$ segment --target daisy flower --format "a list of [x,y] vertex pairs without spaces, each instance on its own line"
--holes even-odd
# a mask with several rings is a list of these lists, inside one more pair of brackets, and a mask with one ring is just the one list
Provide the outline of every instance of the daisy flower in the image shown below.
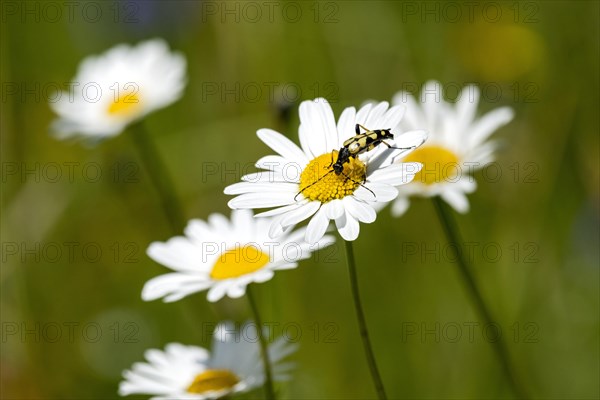
[[405,184],[411,181],[420,168],[419,163],[391,163],[396,156],[407,153],[422,144],[426,137],[425,131],[414,131],[395,136],[395,140],[385,140],[393,147],[406,149],[391,151],[383,144],[354,158],[350,158],[344,165],[342,173],[338,174],[333,170],[332,165],[345,141],[355,135],[356,123],[372,130],[395,128],[403,117],[404,106],[389,107],[387,101],[374,105],[368,104],[356,111],[354,107],[345,108],[336,124],[331,107],[325,99],[320,98],[313,101],[302,101],[299,110],[300,123],[299,132],[300,147],[279,133],[269,129],[260,129],[257,133],[259,138],[279,155],[270,155],[259,159],[255,166],[267,170],[242,177],[243,181],[226,187],[225,194],[239,195],[228,202],[232,209],[276,207],[256,216],[275,216],[270,229],[270,237],[276,237],[291,226],[310,218],[306,231],[305,240],[310,243],[316,243],[325,233],[332,219],[341,235],[347,241],[355,240],[359,234],[359,222],[372,223],[376,218],[375,204],[388,202],[394,199],[398,192],[395,186]]
[[251,210],[234,210],[231,216],[231,221],[221,214],[211,214],[207,222],[197,219],[191,220],[185,230],[185,237],[174,237],[164,243],[160,242],[153,242],[147,250],[147,254],[156,261],[175,271],[152,279],[145,284],[142,293],[142,298],[147,301],[163,298],[165,302],[172,302],[196,292],[208,290],[207,299],[211,302],[215,302],[225,296],[238,298],[244,295],[248,284],[255,282],[260,283],[270,280],[274,275],[275,271],[296,268],[298,261],[309,257],[312,252],[332,244],[335,240],[329,235],[311,246],[302,240],[305,229],[286,232],[275,240],[268,237],[269,219],[254,219]]
[[52,123],[52,129],[60,139],[77,135],[90,139],[98,139],[117,135],[123,131],[127,125],[158,109],[168,106],[180,98],[186,83],[186,59],[180,54],[170,52],[168,45],[162,39],[153,39],[141,43],[136,46],[120,44],[97,56],[90,56],[82,61],[74,78],[70,92],[63,92],[58,96],[58,101],[50,103],[51,107],[60,117]]
[[439,196],[459,212],[464,213],[469,210],[469,203],[466,194],[476,190],[476,183],[470,172],[480,169],[493,160],[493,154],[496,148],[496,144],[487,140],[494,131],[512,120],[514,111],[508,107],[502,107],[491,111],[479,118],[475,118],[480,95],[479,89],[473,85],[464,87],[455,105],[444,100],[440,82],[428,81],[422,90],[420,100],[415,99],[412,95],[406,92],[398,92],[393,99],[393,104],[407,106],[407,112],[399,127],[400,131],[408,131],[416,127],[425,128],[429,134],[426,144],[398,161],[403,162],[421,162],[423,167],[410,184],[398,187],[399,195],[392,205],[392,215],[401,216],[409,208],[409,197],[414,195],[425,197]]
[[[177,343],[167,344],[164,351],[157,349],[150,349],[145,352],[146,362],[135,363],[131,369],[123,372],[123,380],[119,386],[119,395],[142,394],[152,395],[152,400],[167,399],[179,400],[204,399],[213,399],[237,393],[249,391],[262,386],[265,379],[255,323],[245,323],[238,332],[235,328],[235,324],[230,321],[218,324],[213,335],[212,353],[201,347],[184,345]],[[288,373],[294,364],[279,362],[296,350],[297,346],[289,343],[281,336],[268,346],[268,355],[273,367],[274,380],[281,381],[290,379]]]

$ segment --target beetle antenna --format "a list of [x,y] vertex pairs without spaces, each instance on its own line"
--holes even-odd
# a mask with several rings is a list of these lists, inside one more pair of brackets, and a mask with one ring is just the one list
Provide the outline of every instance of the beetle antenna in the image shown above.
[[[376,196],[375,194],[372,190],[367,187],[362,183],[356,181],[342,171],[342,173],[346,178],[346,180],[351,180],[352,182],[361,186],[370,192],[374,197],[376,200]],[[366,179],[363,181],[366,182]]]
[[297,198],[302,192],[311,187],[317,183],[332,172],[335,171],[332,169],[318,179],[314,182],[300,190],[295,196],[293,201],[297,201]]

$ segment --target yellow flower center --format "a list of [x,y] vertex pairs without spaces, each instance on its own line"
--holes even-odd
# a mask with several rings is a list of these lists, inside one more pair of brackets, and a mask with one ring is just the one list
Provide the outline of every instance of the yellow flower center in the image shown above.
[[252,245],[238,246],[237,247],[223,252],[215,263],[211,271],[210,276],[212,279],[221,280],[233,278],[248,274],[259,270],[269,263],[270,259],[268,255]]
[[337,158],[338,151],[334,151],[331,153],[326,153],[312,160],[301,173],[300,180],[300,192],[307,198],[313,201],[319,201],[323,203],[336,199],[340,199],[353,193],[364,181],[366,177],[366,165],[357,158],[352,157],[344,165],[343,174],[337,175],[333,169],[332,165]]
[[190,393],[201,394],[213,391],[220,391],[233,388],[240,380],[235,374],[228,370],[206,370],[196,376],[194,380],[187,390]]
[[458,172],[458,158],[456,154],[445,148],[438,146],[424,146],[415,150],[404,159],[403,162],[419,162],[423,164],[422,168],[415,176],[413,182],[420,182],[427,185],[443,182],[454,178]]
[[113,116],[124,117],[130,116],[135,113],[139,111],[141,104],[140,99],[137,94],[133,93],[126,93],[121,96],[115,101],[111,103],[108,109],[108,113]]

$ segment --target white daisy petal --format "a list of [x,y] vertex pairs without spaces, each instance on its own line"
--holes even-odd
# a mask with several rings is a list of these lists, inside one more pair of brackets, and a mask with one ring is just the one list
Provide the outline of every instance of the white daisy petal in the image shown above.
[[261,129],[257,131],[258,137],[266,144],[284,158],[297,163],[303,166],[308,163],[308,159],[301,149],[291,141],[281,134],[271,129]]
[[147,250],[147,255],[154,260],[172,269],[184,272],[198,272],[203,270],[203,264],[200,250],[190,241],[182,237],[175,237],[170,239],[167,243],[154,242],[150,244]]
[[295,202],[294,198],[296,193],[288,191],[284,192],[274,192],[266,196],[262,193],[248,193],[240,195],[228,202],[228,206],[233,209],[240,208],[260,208],[277,207],[292,204]]
[[348,213],[359,221],[365,223],[371,223],[375,221],[376,217],[376,213],[374,209],[370,206],[365,203],[358,200],[350,196],[343,199],[345,207]]
[[440,109],[439,105],[443,104],[443,100],[442,87],[440,83],[436,81],[427,81],[422,89],[420,101],[422,105],[424,113],[425,118],[430,121],[437,123],[437,117]]
[[314,214],[319,210],[320,204],[317,202],[309,202],[298,208],[293,211],[287,213],[285,217],[281,219],[280,223],[283,228],[294,225],[308,218]]
[[324,205],[326,214],[327,216],[330,220],[334,220],[338,218],[343,215],[344,211],[344,204],[343,200],[339,199],[335,199]]
[[201,220],[197,219],[193,219],[189,221],[189,222],[184,231],[185,235],[192,239],[201,241],[205,239],[209,236],[211,231],[209,225],[205,222]]
[[289,363],[283,364],[279,363],[283,359],[287,357],[297,351],[299,347],[297,344],[293,345],[286,341],[284,337],[281,337],[274,341],[268,350],[269,358],[273,360],[273,362],[278,363],[277,369],[280,370],[289,370]]
[[217,213],[213,213],[208,216],[208,220],[209,224],[214,231],[219,232],[226,234],[230,232],[232,228],[228,219],[224,215]]
[[309,201],[303,201],[305,202],[300,202],[296,203],[286,206],[275,208],[271,210],[255,214],[255,218],[260,218],[276,216],[295,210],[300,207],[307,203]]
[[387,102],[381,102],[374,105],[370,111],[366,119],[362,121],[358,120],[357,121],[367,128],[370,129],[390,129],[394,127],[389,126],[375,126],[382,120],[386,110],[388,109],[389,105]]
[[391,212],[394,217],[398,217],[401,216],[408,210],[410,203],[407,197],[403,197],[399,196],[392,204]]
[[[364,123],[367,119],[367,118],[373,107],[373,104],[369,103],[361,107],[356,114],[356,123]],[[379,128],[374,128],[368,127],[367,128],[373,129],[377,129]]]
[[243,182],[237,182],[239,183],[232,184],[228,186],[224,189],[224,193],[230,195],[235,195],[254,192],[255,190],[259,190],[265,193],[278,192],[283,190],[289,192],[298,192],[298,184],[294,183],[283,183],[279,182],[275,183],[265,183]]
[[[195,284],[186,284],[186,286],[180,286],[177,291],[170,294],[164,293],[164,295],[158,297],[164,297],[164,302],[167,303],[178,301],[187,296],[191,294],[205,290],[211,286],[211,282],[199,282]],[[149,298],[143,300],[153,300]]]
[[273,239],[277,238],[283,235],[284,233],[284,228],[281,224],[281,220],[286,216],[286,214],[282,214],[275,218],[269,227],[268,236]]
[[387,111],[379,122],[380,126],[384,129],[392,129],[398,126],[404,115],[407,108],[403,105],[397,105],[392,107]]
[[[484,167],[491,162],[494,158],[494,154],[498,148],[498,144],[493,141],[489,141],[484,143],[477,146],[471,150],[464,156],[464,160],[469,162],[471,167],[476,170]],[[466,163],[463,163],[466,168]]]
[[245,293],[246,287],[246,285],[230,285],[227,291],[227,296],[231,298],[238,298],[242,297]]
[[344,240],[348,241],[352,241],[356,240],[359,234],[360,228],[358,221],[347,212],[343,216],[335,220],[336,227],[337,227],[340,234]]
[[466,193],[472,193],[476,190],[477,184],[477,183],[473,177],[465,174],[462,177],[456,184],[460,189],[461,190]]
[[514,113],[510,107],[503,107],[489,112],[479,119],[474,125],[469,136],[469,143],[474,146],[479,144],[486,140],[493,132],[501,126],[506,124],[512,120],[514,116]]
[[473,85],[468,85],[461,92],[460,97],[456,104],[456,131],[458,135],[467,132],[467,128],[473,121],[476,113],[480,95],[479,89]]
[[209,290],[207,296],[207,300],[210,302],[215,302],[221,299],[225,294],[229,286],[223,283],[222,283],[212,286]]
[[163,297],[168,294],[176,292],[189,283],[198,284],[203,283],[207,281],[206,277],[200,276],[197,277],[190,274],[174,273],[161,275],[146,282],[142,291],[142,299],[145,301],[151,301]]
[[355,134],[356,115],[356,111],[354,107],[349,107],[344,109],[344,110],[340,116],[337,126],[337,129],[339,138],[338,142],[334,148],[338,149],[337,148],[341,147],[343,142]]
[[274,268],[274,270],[280,270],[293,269],[297,268],[298,264],[296,263],[288,263],[286,264],[281,264]]
[[283,171],[288,163],[291,163],[287,159],[281,156],[275,155],[268,155],[259,159],[255,164],[256,167],[262,169],[273,171],[277,171],[279,173],[283,175]]
[[464,193],[458,191],[450,190],[445,190],[441,195],[441,197],[457,211],[460,213],[464,213],[468,212],[469,208],[469,203],[467,198]]
[[313,244],[318,242],[324,235],[326,231],[329,224],[329,219],[326,214],[325,208],[321,208],[312,218],[309,223],[306,229],[305,239],[308,243]]
[[406,152],[401,153],[406,154],[422,145],[427,139],[428,135],[427,131],[421,130],[412,130],[395,136],[395,143],[396,147],[406,149],[410,149]]
[[406,184],[412,181],[414,177],[414,175],[420,171],[422,167],[422,163],[410,162],[402,163],[392,165],[387,168],[381,169],[374,172],[369,176],[369,181],[395,186]]
[[397,162],[420,146],[426,141],[427,137],[426,131],[415,130],[396,135],[395,134],[394,142],[390,144],[397,149],[388,149],[382,148],[382,151],[368,159],[368,170],[373,171],[383,169],[393,163]]
[[316,113],[318,113],[321,126],[321,130],[324,134],[326,143],[325,147],[326,151],[330,151],[338,147],[339,140],[333,112],[327,100],[321,98],[316,100],[313,104]]
[[[306,126],[300,124],[298,131],[298,135],[300,143],[302,149],[309,159],[313,159],[313,158],[318,156],[321,154],[315,154],[311,148],[311,141],[312,137],[310,132],[308,132]],[[316,149],[317,151],[320,149]]]
[[[332,140],[330,129],[331,124],[335,132],[334,120],[328,121],[328,113],[326,109],[330,107],[325,99],[320,98],[313,101],[303,101],[300,105],[299,111],[300,123],[300,136],[308,137],[308,145],[312,154],[317,156],[325,153],[331,148],[328,148],[328,141]],[[331,117],[334,115],[331,112]]]
[[422,129],[427,128],[421,124],[423,120],[424,122],[424,117],[416,100],[410,93],[406,92],[398,92],[393,98],[392,103],[399,105],[405,105],[406,109],[404,117],[402,121],[402,125],[408,130],[417,129]]
[[241,180],[245,182],[253,182],[251,183],[260,182],[269,182],[273,183],[280,182],[289,182],[289,180],[284,177],[282,173],[284,171],[263,171],[261,172],[253,173],[242,176]]
[[374,182],[369,182],[365,185],[366,188],[361,186],[353,193],[357,198],[364,201],[371,202],[377,201],[378,202],[388,202],[396,198],[398,194],[397,189],[392,186],[386,184],[382,184]]
[[274,274],[275,273],[271,270],[264,270],[259,273],[254,275],[253,280],[254,282],[258,283],[262,283],[267,281],[273,278]]
[[253,215],[252,211],[245,209],[241,210],[232,210],[231,215],[231,224],[234,229],[241,227],[248,229],[253,223]]

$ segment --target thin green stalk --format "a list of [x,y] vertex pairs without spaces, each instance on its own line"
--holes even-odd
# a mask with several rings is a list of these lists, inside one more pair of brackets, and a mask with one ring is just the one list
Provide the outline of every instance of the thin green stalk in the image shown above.
[[[145,169],[150,178],[151,182],[159,196],[159,201],[161,206],[170,226],[173,235],[180,235],[185,226],[186,222],[182,208],[177,198],[173,183],[166,167],[163,162],[157,149],[142,122],[138,122],[130,125],[130,132]],[[186,302],[183,305],[183,312],[186,319],[190,326],[196,326],[197,308],[193,307],[190,303]],[[210,308],[215,314],[219,314],[212,302]]]
[[[458,250],[462,243],[458,229],[451,213],[440,197],[436,196],[432,200],[438,216],[446,236],[449,243],[455,246],[450,246],[453,250],[461,276],[478,313],[486,325],[492,324],[494,320],[479,290],[470,266],[464,256],[464,251]],[[510,360],[509,352],[502,336],[500,336],[497,341],[491,342],[504,372],[516,397],[520,399],[524,399],[528,398],[524,389],[520,384]]]
[[161,205],[170,224],[174,234],[179,234],[185,225],[185,221],[184,214],[177,200],[176,193],[172,182],[156,148],[141,122],[131,125],[132,136],[146,170],[153,184],[159,195]]
[[376,390],[379,399],[383,400],[387,398],[381,377],[379,372],[377,366],[370,340],[366,322],[360,298],[355,260],[352,242],[346,240],[346,255],[352,292],[359,329],[372,380]]
[[266,399],[269,400],[275,400],[276,398],[273,386],[272,372],[271,363],[268,355],[267,344],[262,329],[262,323],[256,303],[250,285],[247,285],[246,294],[257,328],[257,333],[259,340],[261,353],[263,360],[265,379],[264,387]]

